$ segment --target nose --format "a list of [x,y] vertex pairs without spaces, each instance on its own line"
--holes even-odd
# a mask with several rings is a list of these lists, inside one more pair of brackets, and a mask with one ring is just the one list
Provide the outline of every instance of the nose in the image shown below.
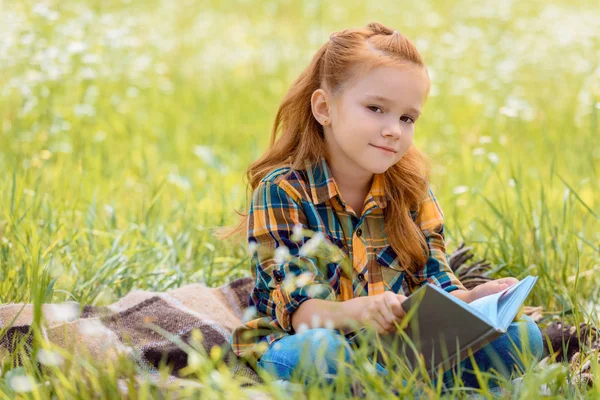
[[402,128],[401,124],[399,120],[397,120],[390,123],[389,123],[384,126],[381,131],[381,135],[384,137],[393,138],[400,138],[402,135]]

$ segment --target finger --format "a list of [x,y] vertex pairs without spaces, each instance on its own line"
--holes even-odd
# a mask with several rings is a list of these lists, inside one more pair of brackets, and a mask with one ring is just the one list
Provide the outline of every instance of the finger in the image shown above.
[[393,328],[393,323],[395,319],[392,313],[385,309],[379,308],[378,309],[378,315],[375,317],[378,322],[385,331],[388,331],[392,326]]
[[390,326],[392,326],[395,319],[394,315],[386,308],[379,308],[378,310],[378,314],[377,318],[386,329],[389,329]]
[[394,295],[390,297],[388,301],[388,305],[392,313],[396,318],[396,320],[401,320],[406,314],[405,310],[404,309],[401,304],[402,302],[406,297],[401,295]]
[[387,330],[385,326],[383,325],[378,316],[376,318],[371,321],[372,326],[374,327],[377,332],[378,333],[382,334],[387,333]]
[[519,282],[519,280],[513,277],[504,277],[506,278],[501,278],[496,280],[496,282],[500,283],[507,286],[510,286],[514,284]]

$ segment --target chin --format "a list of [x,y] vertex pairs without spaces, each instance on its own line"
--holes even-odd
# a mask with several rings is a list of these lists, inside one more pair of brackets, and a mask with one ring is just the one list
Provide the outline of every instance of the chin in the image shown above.
[[370,168],[366,168],[368,171],[374,174],[381,174],[387,171],[392,165],[379,165],[377,166],[371,166]]

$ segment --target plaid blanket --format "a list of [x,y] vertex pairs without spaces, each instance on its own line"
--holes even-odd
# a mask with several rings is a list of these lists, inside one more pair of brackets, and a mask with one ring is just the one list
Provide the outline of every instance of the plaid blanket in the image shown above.
[[[158,380],[158,366],[163,357],[172,368],[172,373],[167,384],[200,385],[192,381],[179,378],[178,372],[188,364],[188,354],[173,342],[173,337],[185,343],[190,343],[192,331],[198,329],[202,334],[204,348],[208,354],[214,346],[220,346],[225,352],[224,359],[234,375],[240,378],[244,387],[262,382],[260,378],[248,363],[236,357],[228,344],[231,331],[240,324],[253,283],[252,278],[241,278],[221,287],[211,288],[201,284],[191,284],[165,292],[133,291],[115,303],[106,307],[85,306],[82,310],[77,303],[45,304],[41,308],[45,322],[41,332],[47,340],[62,347],[87,352],[97,359],[110,361],[121,354],[131,355],[147,371]],[[581,356],[600,347],[596,330],[584,323],[578,328],[555,321],[543,330],[545,337],[545,355],[555,352],[557,361],[569,361],[575,380],[585,384],[591,384],[590,362]],[[0,306],[0,360],[8,353],[13,352],[15,341],[24,340],[32,344],[31,327],[34,312],[32,304],[9,304]],[[541,317],[541,307],[526,307],[524,312],[538,321]]]
[[[187,365],[189,355],[171,340],[173,336],[186,344],[190,343],[192,331],[196,329],[202,333],[202,344],[208,355],[215,345],[225,350],[224,359],[236,378],[240,378],[243,386],[262,382],[250,365],[235,356],[229,344],[229,338],[233,329],[240,324],[253,282],[252,278],[241,278],[221,287],[211,288],[201,284],[191,284],[165,292],[133,291],[115,303],[106,307],[85,306],[81,310],[77,303],[45,304],[41,308],[45,321],[42,333],[47,340],[64,348],[86,352],[96,359],[109,361],[123,354],[135,357],[142,367],[158,380],[158,366],[164,356],[173,370],[168,383],[186,385],[194,383],[186,380],[179,379],[178,372]],[[32,304],[9,304],[0,306],[0,358],[14,350],[16,341],[24,340],[31,344],[32,339],[31,328],[34,310]]]

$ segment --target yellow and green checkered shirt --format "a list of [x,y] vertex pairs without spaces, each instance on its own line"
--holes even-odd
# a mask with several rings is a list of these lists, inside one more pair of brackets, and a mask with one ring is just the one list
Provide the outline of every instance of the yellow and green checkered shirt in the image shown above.
[[[376,295],[388,290],[407,295],[426,282],[437,285],[449,292],[458,289],[466,290],[450,269],[445,252],[442,212],[431,189],[420,207],[419,215],[411,214],[414,220],[419,222],[429,248],[430,255],[424,267],[411,276],[403,269],[385,234],[383,208],[387,207],[383,190],[383,175],[375,174],[361,217],[357,216],[343,200],[326,160],[315,164],[307,163],[305,170],[293,170],[288,167],[278,168],[263,178],[253,193],[248,216],[248,242],[254,249],[251,263],[255,286],[251,292],[248,305],[255,315],[234,330],[231,340],[232,349],[239,356],[258,359],[264,350],[278,339],[294,333],[291,323],[291,314],[306,300],[316,298],[334,301],[345,301],[359,296]],[[301,249],[309,237],[294,235],[295,226],[321,233],[326,241],[336,245],[352,264],[352,271],[342,265],[341,258],[331,259],[325,267],[318,265],[317,259]],[[303,285],[285,285],[286,278],[301,276],[310,278]],[[275,250],[286,246],[293,260],[278,258]]]

